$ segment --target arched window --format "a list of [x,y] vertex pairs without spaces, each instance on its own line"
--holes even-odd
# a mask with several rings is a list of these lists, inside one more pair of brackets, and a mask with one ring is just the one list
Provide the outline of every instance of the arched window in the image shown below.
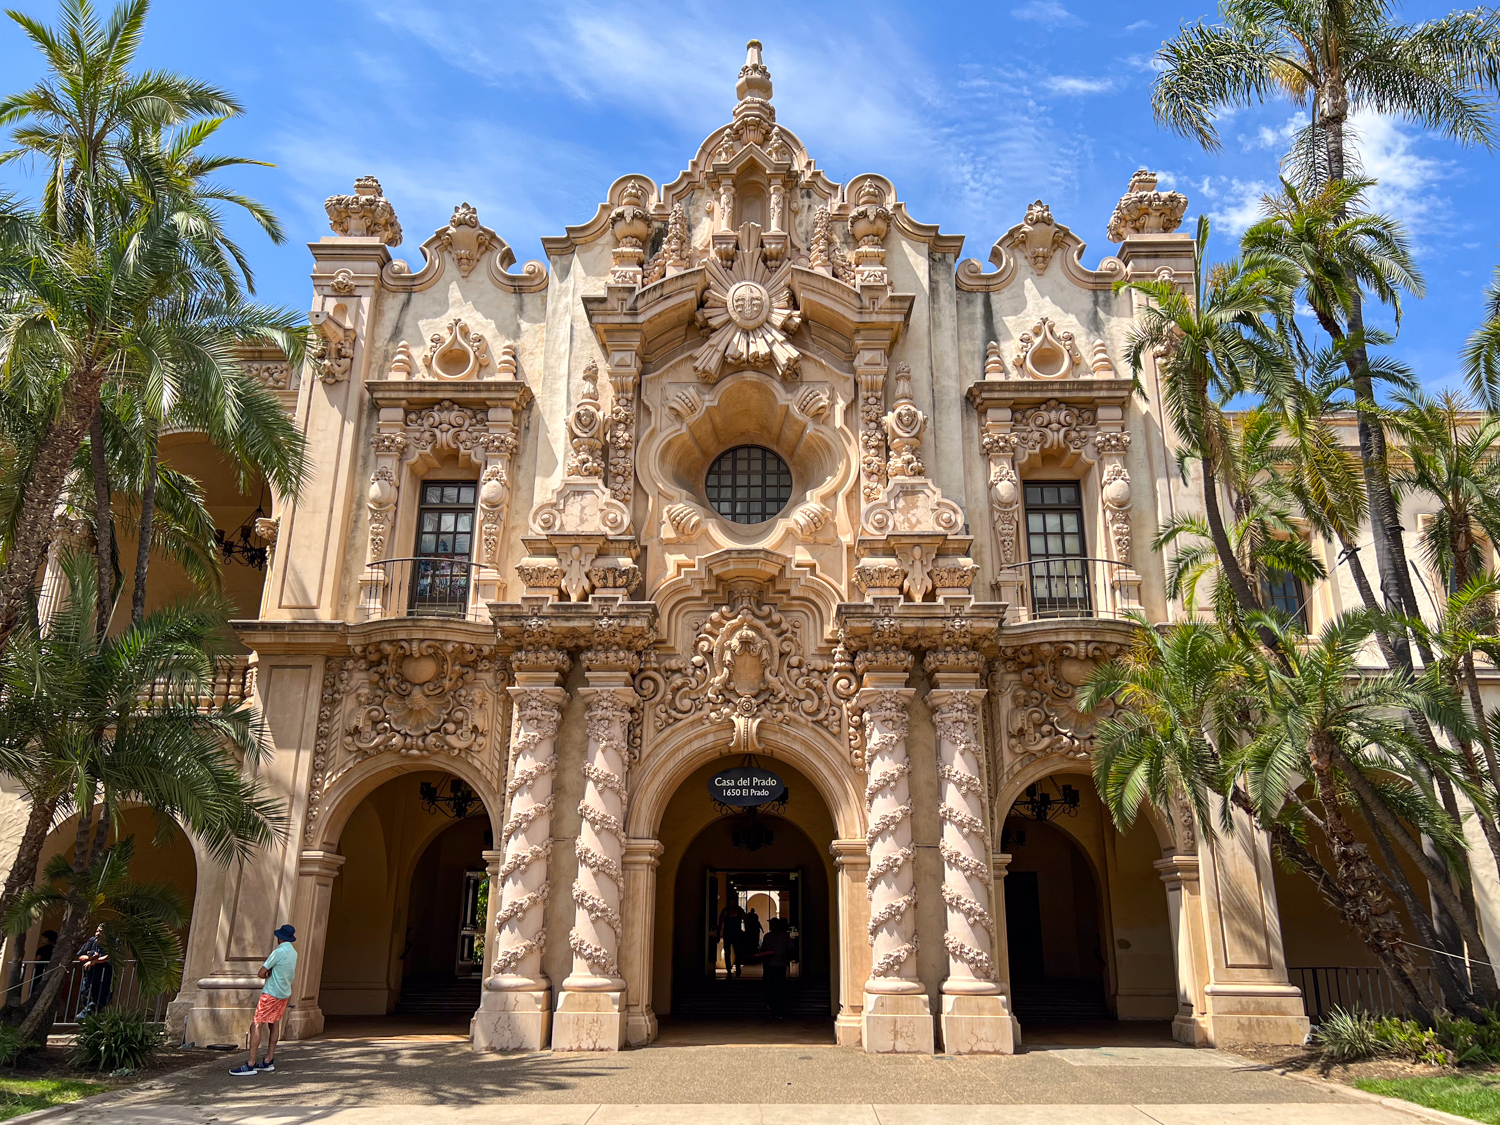
[[788,503],[792,492],[792,474],[786,463],[775,452],[758,446],[744,445],[723,452],[709,468],[705,482],[706,499],[717,513],[726,519],[739,524],[757,524],[775,518]]

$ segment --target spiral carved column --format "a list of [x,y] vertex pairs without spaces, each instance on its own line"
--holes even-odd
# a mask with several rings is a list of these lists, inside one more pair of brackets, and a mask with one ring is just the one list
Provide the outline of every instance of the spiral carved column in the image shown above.
[[945,945],[949,962],[948,975],[942,986],[943,1000],[940,1020],[946,1053],[1011,1053],[1014,1049],[1014,1034],[1007,1003],[997,979],[997,946],[985,811],[985,788],[981,772],[980,708],[986,693],[978,687],[977,670],[982,664],[978,653],[934,652],[925,661],[939,686],[926,696],[935,726],[940,792],[940,851],[945,869],[942,890],[946,911]]
[[576,918],[568,941],[574,955],[573,970],[563,984],[554,1021],[554,1050],[618,1050],[626,1040],[625,983],[618,963],[622,933],[623,869],[628,762],[629,726],[638,700],[629,680],[640,659],[629,653],[584,653],[588,686],[579,690],[587,702],[586,721],[587,743],[584,796],[578,807],[582,821],[576,846],[578,872],[572,890]]
[[862,1044],[868,1053],[931,1053],[935,1050],[929,1000],[917,973],[916,894],[912,838],[908,746],[908,707],[914,692],[904,686],[912,657],[906,652],[860,654],[867,670],[856,702],[862,711],[866,769],[867,845],[871,865],[865,882],[870,900],[871,975],[866,982],[862,1023]]
[[540,964],[546,941],[544,914],[550,891],[548,876],[556,763],[556,738],[567,693],[558,685],[558,672],[567,667],[568,657],[554,651],[546,653],[518,653],[514,661],[517,684],[508,689],[513,701],[511,759],[507,817],[502,833],[503,859],[499,867],[493,968],[472,1027],[475,1050],[542,1049],[549,1044],[551,1024],[550,983]]

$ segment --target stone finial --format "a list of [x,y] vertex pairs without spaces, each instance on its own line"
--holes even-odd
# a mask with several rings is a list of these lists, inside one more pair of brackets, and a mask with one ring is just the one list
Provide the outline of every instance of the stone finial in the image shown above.
[[402,239],[402,230],[391,203],[383,197],[381,185],[374,176],[364,176],[355,181],[353,194],[333,195],[324,200],[332,232],[342,237],[375,237],[387,246],[400,246]]
[[1004,361],[1001,355],[1001,348],[997,341],[992,340],[988,343],[984,368],[985,378],[990,380],[1007,378]]
[[747,57],[744,65],[739,72],[736,88],[737,99],[742,102],[751,97],[770,102],[774,93],[770,74],[762,59],[762,45],[759,40],[752,39],[747,42]]
[[1134,174],[1125,194],[1116,205],[1107,229],[1107,236],[1111,242],[1120,243],[1130,236],[1173,232],[1179,227],[1188,203],[1186,196],[1174,191],[1164,192],[1157,190],[1158,177],[1143,167]]

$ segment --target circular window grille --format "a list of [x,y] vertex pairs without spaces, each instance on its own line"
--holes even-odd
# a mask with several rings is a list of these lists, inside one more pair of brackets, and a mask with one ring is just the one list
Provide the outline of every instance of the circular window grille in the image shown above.
[[710,467],[705,482],[707,499],[716,512],[730,521],[741,524],[758,524],[776,517],[789,501],[792,491],[792,476],[789,467],[776,453],[762,447],[746,445],[730,449],[719,456]]

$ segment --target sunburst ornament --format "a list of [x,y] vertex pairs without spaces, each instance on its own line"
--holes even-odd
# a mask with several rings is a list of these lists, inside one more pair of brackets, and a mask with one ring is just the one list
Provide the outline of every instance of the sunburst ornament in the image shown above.
[[711,257],[704,264],[709,287],[696,317],[697,323],[713,332],[694,357],[694,367],[702,381],[711,385],[721,377],[725,365],[773,369],[779,378],[789,382],[799,378],[800,353],[787,338],[801,326],[801,317],[786,282],[792,266],[788,262],[772,273],[762,258],[760,225],[746,222],[739,231],[735,259],[729,270]]

